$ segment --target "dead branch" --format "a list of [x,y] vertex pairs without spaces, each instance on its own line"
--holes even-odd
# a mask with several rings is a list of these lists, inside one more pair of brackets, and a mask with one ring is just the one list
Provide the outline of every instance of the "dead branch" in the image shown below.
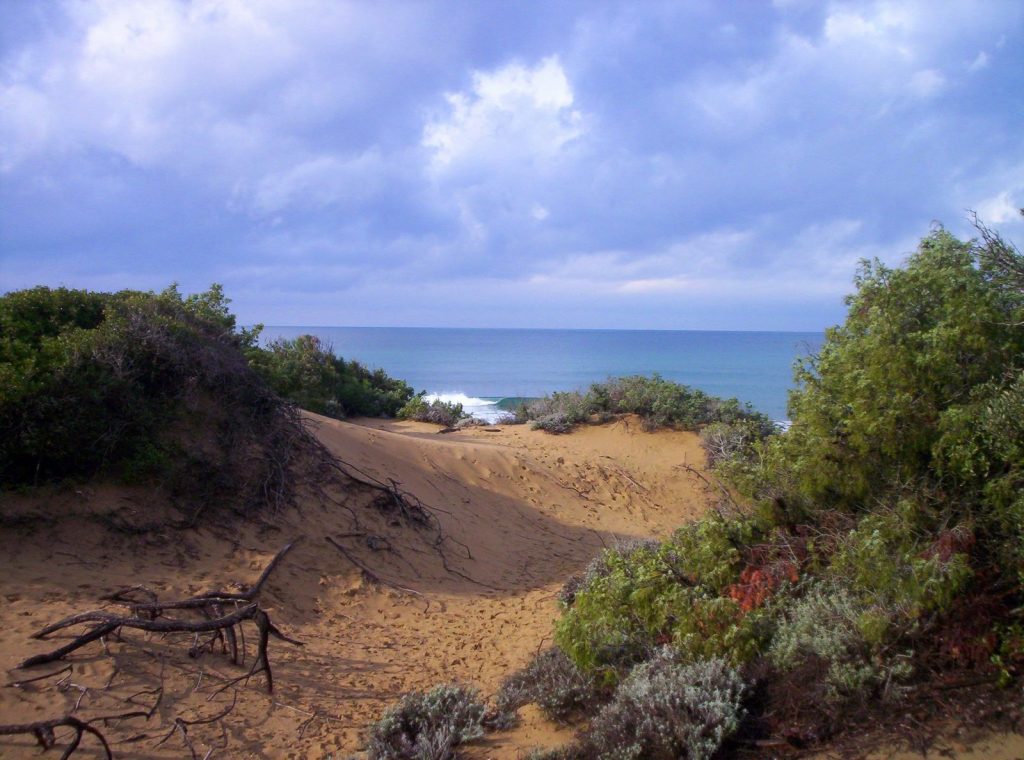
[[[250,620],[260,632],[256,662],[244,679],[261,672],[266,674],[268,693],[273,691],[273,681],[268,652],[270,635],[297,646],[302,643],[283,635],[256,600],[265,582],[294,544],[290,543],[282,548],[269,563],[255,584],[242,593],[210,591],[191,598],[161,603],[150,590],[140,586],[123,589],[107,597],[129,608],[129,615],[119,615],[101,609],[73,615],[45,627],[34,634],[34,638],[43,638],[58,631],[80,624],[92,624],[91,628],[68,643],[50,652],[28,658],[18,666],[26,668],[58,660],[91,642],[123,628],[128,628],[157,633],[191,633],[195,634],[214,633],[207,645],[212,648],[217,639],[223,642],[222,651],[230,651],[232,662],[239,664],[239,648],[235,628],[242,637],[242,651],[244,656],[244,633],[241,624]],[[192,620],[166,616],[167,611],[193,611],[205,619]],[[131,600],[132,592],[144,592],[150,600],[142,603]],[[196,655],[199,649],[194,645],[189,654]]]
[[325,536],[326,541],[333,546],[354,565],[361,570],[364,575],[370,582],[385,585],[402,592],[412,594],[418,596],[424,596],[419,592],[399,585],[381,577],[376,573],[355,557],[342,545],[329,536]]
[[169,732],[159,741],[153,746],[159,746],[165,743],[176,731],[180,731],[182,736],[183,742],[190,752],[194,760],[199,760],[188,733],[189,726],[208,724],[213,723],[222,719],[228,715],[234,708],[237,702],[237,689],[233,694],[232,702],[226,708],[214,715],[206,718],[199,718],[188,720],[181,717],[176,717]]
[[6,687],[20,688],[27,684],[40,681],[60,675],[72,673],[72,665],[66,665],[66,666],[54,672],[23,680],[9,682]]
[[48,720],[22,724],[0,725],[0,736],[8,736],[22,734],[32,734],[43,750],[49,750],[57,744],[57,739],[53,729],[66,726],[73,729],[76,733],[61,755],[60,760],[66,760],[77,750],[85,733],[95,736],[102,745],[107,760],[112,760],[113,755],[105,736],[91,724],[101,722],[105,725],[110,721],[140,717],[149,718],[151,714],[144,711],[133,711],[116,715],[104,716],[85,721],[70,715]]

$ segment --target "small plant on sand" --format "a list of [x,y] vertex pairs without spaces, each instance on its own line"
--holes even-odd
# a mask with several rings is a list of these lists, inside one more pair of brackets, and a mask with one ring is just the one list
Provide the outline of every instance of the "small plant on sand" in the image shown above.
[[437,398],[428,403],[421,394],[409,400],[398,412],[398,417],[402,419],[433,423],[447,427],[453,427],[461,420],[467,416],[464,411],[461,403],[447,402]]
[[738,728],[744,713],[742,706],[745,687],[738,674],[722,660],[702,661],[687,665],[680,664],[671,650],[664,647],[652,659],[636,667],[617,689],[612,701],[599,712],[582,738],[584,756],[620,760],[692,758],[697,759],[711,758]]
[[455,684],[438,685],[426,692],[414,691],[406,694],[399,703],[388,709],[382,717],[370,727],[367,755],[370,760],[448,760],[455,757],[454,747],[480,738],[483,734],[482,722],[485,709],[475,689]]
[[531,427],[551,433],[569,433],[576,425],[588,422],[595,410],[584,395],[577,391],[555,392],[550,396],[535,400],[523,409],[523,413],[531,422]]
[[536,704],[547,717],[558,721],[564,721],[588,706],[593,704],[597,697],[597,687],[593,678],[581,672],[560,648],[554,647],[541,652],[523,669],[505,679],[496,696],[496,708],[504,726],[513,724],[516,711],[525,704]]

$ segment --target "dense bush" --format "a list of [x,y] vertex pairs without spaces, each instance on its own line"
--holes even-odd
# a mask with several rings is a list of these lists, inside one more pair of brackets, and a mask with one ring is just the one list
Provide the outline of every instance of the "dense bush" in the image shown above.
[[725,740],[738,730],[743,714],[742,701],[746,687],[737,673],[722,660],[701,661],[682,665],[670,649],[661,649],[647,662],[636,666],[616,690],[613,699],[596,716],[582,738],[584,756],[620,760],[673,760],[677,758],[709,759],[716,754]]
[[[788,466],[797,474],[799,488],[807,498],[858,508],[870,505],[870,500],[896,487],[926,482],[942,485],[953,501],[990,497],[994,507],[1001,497],[983,492],[992,480],[1020,483],[1020,459],[1006,458],[1019,452],[1019,418],[1003,417],[1020,399],[1020,377],[1024,362],[1024,291],[993,272],[992,252],[939,230],[926,238],[903,269],[891,269],[876,261],[864,263],[857,277],[857,292],[847,299],[849,309],[846,323],[829,331],[820,352],[803,363],[796,373],[800,388],[791,395],[790,415],[794,423],[781,448]],[[1010,426],[1010,436],[995,428],[993,416]]]
[[425,692],[416,691],[406,694],[398,704],[388,709],[380,719],[370,727],[366,753],[370,760],[448,760],[455,757],[454,747],[479,738],[483,735],[482,721],[486,710],[475,689],[452,683],[435,687]]
[[645,551],[649,552],[658,550],[661,543],[653,539],[627,539],[615,543],[602,554],[590,561],[584,571],[570,577],[559,591],[558,598],[563,605],[569,606],[573,604],[577,594],[580,590],[589,586],[598,578],[608,576],[614,563],[609,563],[607,553],[612,552],[624,560],[628,561],[635,553]]
[[746,611],[728,593],[729,586],[739,580],[742,562],[739,547],[753,538],[754,526],[748,522],[728,521],[712,516],[682,527],[671,539],[656,547],[638,547],[627,553],[609,550],[600,557],[601,565],[587,573],[587,580],[575,589],[571,605],[566,606],[556,628],[556,642],[584,672],[595,673],[606,683],[613,683],[634,664],[643,661],[665,643],[671,643],[685,662],[724,656],[738,664],[756,655],[764,636],[762,611]]
[[[595,386],[573,404],[591,416],[632,410],[651,424],[697,425],[712,468],[749,500],[749,517],[708,517],[684,529],[659,547],[627,553],[608,552],[563,588],[556,641],[579,667],[607,683],[621,682],[615,699],[665,644],[683,666],[718,657],[766,674],[771,684],[759,686],[760,725],[770,731],[789,731],[772,723],[810,704],[792,691],[824,698],[822,710],[902,696],[908,679],[928,677],[941,664],[990,668],[1000,683],[1011,683],[1024,669],[1024,444],[1024,255],[982,226],[982,242],[962,243],[940,228],[927,237],[902,269],[871,262],[862,265],[845,324],[828,331],[822,350],[800,363],[790,404],[791,428],[782,433],[732,407],[711,409],[698,393],[683,395],[669,389],[659,379],[629,378]],[[628,722],[628,730],[605,732],[608,756],[682,750],[635,750],[629,739],[637,724]],[[793,735],[815,741],[819,727],[843,724],[835,714],[802,735],[796,721]]]
[[[0,301],[0,479],[9,484],[41,482],[48,479],[111,472],[135,479],[166,471],[171,464],[218,467],[230,460],[240,465],[239,454],[230,447],[259,442],[267,456],[288,454],[269,450],[296,433],[275,395],[249,369],[244,352],[254,344],[255,333],[237,330],[222,290],[216,285],[208,292],[184,298],[172,287],[159,294],[125,291],[113,294],[42,288],[6,294]],[[201,438],[209,445],[211,436],[190,436],[196,429],[208,426],[208,417],[216,429],[211,446],[181,447],[182,439]]]
[[394,417],[414,395],[414,390],[403,381],[391,378],[382,370],[369,370],[356,361],[347,361],[335,355],[330,347],[313,335],[304,335],[291,340],[280,339],[272,342],[263,350],[250,350],[249,355],[251,364],[279,394],[307,410],[338,418],[354,416]]
[[[883,696],[892,696],[900,680],[910,675],[912,668],[909,658],[891,654],[877,641],[875,627],[880,619],[898,616],[898,611],[876,605],[870,608],[841,587],[816,585],[800,598],[785,607],[768,652],[769,659],[781,670],[795,670],[806,664],[809,658],[817,658],[823,670],[827,697],[833,701],[852,699],[866,699],[881,691]],[[887,627],[893,624],[886,619],[882,623]]]
[[398,412],[399,418],[441,425],[448,427],[453,427],[467,417],[461,403],[443,401],[439,399],[435,399],[428,403],[421,394],[410,398]]
[[525,405],[520,414],[536,428],[555,433],[569,432],[574,426],[592,421],[603,422],[622,414],[637,414],[642,418],[645,429],[652,430],[663,427],[675,427],[696,430],[707,424],[749,422],[760,438],[774,431],[774,426],[768,418],[735,399],[725,400],[710,396],[697,389],[666,380],[656,374],[650,377],[634,376],[611,379],[605,382],[592,384],[587,391],[558,392]]
[[220,285],[205,292],[183,297],[174,286],[158,294],[130,291],[103,293],[41,287],[0,296],[0,481],[7,485],[34,484],[56,479],[107,474],[133,483],[157,479],[191,501],[255,505],[280,502],[290,488],[292,463],[298,451],[310,442],[290,400],[312,410],[336,416],[347,414],[392,415],[414,395],[406,384],[336,357],[311,336],[272,343],[265,351],[256,345],[260,328],[239,329]]

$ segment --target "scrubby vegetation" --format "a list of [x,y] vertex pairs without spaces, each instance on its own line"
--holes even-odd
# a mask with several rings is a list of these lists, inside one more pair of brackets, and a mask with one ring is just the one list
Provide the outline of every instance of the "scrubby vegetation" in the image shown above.
[[184,297],[173,287],[159,294],[128,291],[110,294],[40,287],[0,297],[0,478],[6,485],[35,484],[54,479],[109,473],[129,481],[160,479],[173,493],[188,492],[193,503],[264,504],[287,500],[291,486],[289,463],[302,445],[303,433],[298,417],[249,367],[245,352],[254,346],[255,332],[237,329],[222,291],[216,286],[205,293]]
[[562,597],[564,613],[556,628],[556,641],[581,670],[623,688],[666,644],[680,664],[698,666],[721,658],[763,685],[767,731],[788,729],[772,722],[792,713],[771,703],[801,693],[822,704],[819,726],[803,723],[803,741],[828,735],[829,712],[908,696],[948,672],[972,668],[1004,684],[1019,678],[1024,661],[1021,633],[1024,572],[1024,431],[1020,426],[1024,381],[1024,256],[984,227],[981,242],[964,243],[940,228],[927,237],[902,269],[865,261],[857,277],[845,325],[829,330],[822,351],[800,363],[790,405],[792,428],[772,435],[748,418],[714,420],[700,434],[713,470],[747,498],[749,507],[740,515],[713,514],[682,529],[661,545],[627,553],[609,551]]
[[539,653],[524,669],[506,678],[495,697],[497,715],[501,726],[514,725],[516,710],[527,704],[536,704],[545,715],[555,721],[565,721],[597,702],[599,695],[599,687],[593,675],[584,674],[558,647],[553,647]]
[[388,709],[380,719],[371,726],[366,753],[370,760],[448,760],[455,757],[454,747],[484,736],[482,724],[485,708],[475,689],[453,684],[445,684],[424,692],[415,691],[406,694],[398,704]]
[[403,381],[391,378],[382,369],[370,370],[354,360],[347,361],[335,355],[332,348],[313,335],[303,335],[292,340],[276,339],[263,350],[250,348],[248,352],[251,365],[263,376],[275,391],[304,409],[336,418],[355,416],[395,417],[415,395],[414,390]]
[[398,412],[400,418],[442,425],[446,427],[453,427],[462,420],[467,418],[461,403],[447,402],[437,399],[427,402],[421,394],[410,398]]
[[666,647],[633,669],[615,692],[611,701],[601,709],[581,737],[580,756],[621,760],[673,760],[677,758],[707,760],[716,754],[726,739],[738,730],[743,713],[742,700],[746,687],[737,673],[722,660],[708,660],[689,665],[680,664],[673,649]]
[[594,717],[572,745],[537,755],[552,758],[712,757],[735,735],[805,746],[827,739],[857,715],[898,716],[901,706],[941,705],[934,695],[965,686],[1013,689],[993,701],[1000,716],[1020,709],[1024,651],[1024,255],[981,224],[979,241],[962,242],[941,228],[929,234],[901,269],[875,261],[862,264],[844,325],[828,330],[822,350],[799,363],[790,404],[791,427],[784,433],[733,402],[721,403],[657,378],[627,378],[593,386],[587,393],[556,394],[520,411],[536,425],[557,432],[622,411],[641,414],[649,427],[676,425],[699,429],[713,472],[732,487],[722,491],[723,506],[664,541],[612,547],[564,586],[554,648],[505,683],[497,699],[500,714],[533,700],[555,718],[565,718],[584,705]]
[[635,414],[640,416],[646,430],[669,427],[697,430],[712,424],[747,424],[762,437],[774,431],[774,426],[768,418],[735,399],[722,400],[690,387],[666,380],[656,374],[650,377],[634,376],[610,379],[602,383],[593,383],[587,391],[558,392],[522,405],[510,418],[508,422],[529,422],[534,428],[553,433],[567,433],[579,424],[608,421],[618,415]]
[[277,342],[262,350],[257,343],[259,329],[239,329],[221,287],[215,286],[203,293],[183,297],[174,286],[158,294],[132,291],[102,293],[41,287],[0,296],[0,481],[6,486],[29,486],[57,480],[105,475],[129,482],[161,482],[173,497],[196,509],[214,503],[246,510],[288,501],[294,486],[293,463],[313,445],[292,402],[326,414],[395,414],[414,394],[406,384],[336,357],[312,336]]

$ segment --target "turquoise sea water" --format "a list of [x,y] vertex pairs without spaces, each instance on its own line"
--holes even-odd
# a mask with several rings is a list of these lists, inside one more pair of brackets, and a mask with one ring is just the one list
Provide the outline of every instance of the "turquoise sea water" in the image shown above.
[[818,350],[824,337],[821,333],[768,332],[414,328],[273,326],[264,328],[264,341],[313,333],[331,346],[336,354],[403,379],[418,390],[463,402],[468,411],[487,418],[495,416],[494,401],[510,397],[539,397],[554,391],[579,389],[614,376],[658,373],[667,379],[694,386],[716,396],[737,397],[777,420],[785,420],[787,391],[792,385],[792,363],[799,357]]

